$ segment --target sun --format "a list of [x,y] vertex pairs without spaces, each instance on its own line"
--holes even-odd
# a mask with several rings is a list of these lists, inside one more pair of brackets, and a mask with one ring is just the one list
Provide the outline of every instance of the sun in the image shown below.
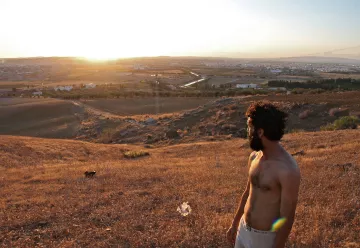
[[[110,46],[104,47],[103,45],[97,46],[93,43],[91,47],[89,47],[85,46],[83,52],[82,50],[81,57],[82,57],[89,61],[96,62],[104,62],[118,59],[122,57],[117,50],[115,46]],[[97,43],[100,44],[102,43]]]
[[115,57],[103,55],[104,56],[99,55],[101,56],[85,56],[84,58],[89,61],[92,62],[105,62],[119,59],[119,57]]
[[82,50],[80,51],[79,52],[79,56],[84,58],[89,61],[96,62],[102,62],[111,61],[115,60],[129,57],[133,55],[132,52],[134,48],[130,46],[126,46],[128,51],[126,51],[120,43],[115,43],[107,42],[106,44],[100,40],[97,42],[89,42],[85,45],[84,45]]

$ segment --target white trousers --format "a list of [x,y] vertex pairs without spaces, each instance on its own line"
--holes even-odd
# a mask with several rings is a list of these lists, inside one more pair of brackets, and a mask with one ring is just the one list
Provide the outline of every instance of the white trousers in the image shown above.
[[250,227],[245,223],[244,216],[242,216],[239,225],[235,244],[235,248],[270,248],[273,246],[275,238],[276,233],[275,232],[258,230]]

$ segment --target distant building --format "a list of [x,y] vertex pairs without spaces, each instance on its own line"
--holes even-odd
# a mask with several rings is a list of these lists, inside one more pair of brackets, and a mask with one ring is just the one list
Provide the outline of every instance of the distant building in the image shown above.
[[37,92],[33,92],[32,95],[35,96],[41,96],[42,94],[42,92],[40,91],[35,91]]
[[256,84],[250,83],[252,84],[236,84],[236,88],[241,88],[245,89],[250,88],[256,88],[259,86]]
[[203,63],[203,64],[208,67],[219,68],[230,67],[228,68],[240,67],[241,65],[237,63],[227,62],[207,62]]
[[96,88],[96,84],[92,83],[88,83],[90,84],[85,84],[85,88],[87,89],[91,89]]
[[270,72],[276,74],[276,73],[280,73],[283,71],[279,69],[271,69]]
[[71,91],[73,88],[73,86],[57,86],[53,88],[55,89],[53,90],[58,91]]
[[143,70],[147,67],[146,66],[139,64],[134,64],[133,67],[133,69],[138,70]]

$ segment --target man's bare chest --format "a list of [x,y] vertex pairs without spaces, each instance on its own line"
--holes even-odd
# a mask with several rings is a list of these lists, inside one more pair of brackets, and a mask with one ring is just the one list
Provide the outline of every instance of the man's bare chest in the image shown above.
[[278,189],[278,184],[277,173],[276,169],[274,165],[266,162],[262,162],[256,159],[252,162],[249,172],[250,181],[252,186],[256,189],[260,189],[263,191],[270,191]]

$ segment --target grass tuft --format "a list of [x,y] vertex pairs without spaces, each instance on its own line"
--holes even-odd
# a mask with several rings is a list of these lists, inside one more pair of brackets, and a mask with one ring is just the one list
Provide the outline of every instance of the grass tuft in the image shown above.
[[149,156],[150,154],[149,152],[143,151],[139,150],[141,151],[129,151],[124,153],[124,157],[127,158],[131,158],[129,159],[136,158],[145,156]]

